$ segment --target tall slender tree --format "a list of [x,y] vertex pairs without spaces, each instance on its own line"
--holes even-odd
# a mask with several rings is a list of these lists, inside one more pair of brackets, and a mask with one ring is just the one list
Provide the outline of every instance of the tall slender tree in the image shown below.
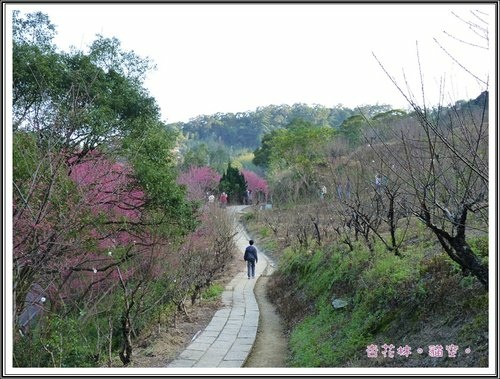
[[243,201],[244,192],[246,191],[247,187],[245,179],[242,173],[236,168],[231,166],[231,163],[229,163],[226,171],[223,175],[220,181],[219,186],[219,190],[227,193],[229,198],[229,202],[235,204],[240,203],[240,205]]

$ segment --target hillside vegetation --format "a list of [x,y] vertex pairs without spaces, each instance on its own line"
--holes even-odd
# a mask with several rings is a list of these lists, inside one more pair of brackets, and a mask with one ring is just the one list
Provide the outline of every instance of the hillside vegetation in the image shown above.
[[273,202],[271,208],[256,207],[246,215],[246,223],[261,249],[274,256],[279,264],[268,291],[289,327],[289,365],[293,367],[484,367],[488,365],[488,177],[488,143],[487,92],[475,99],[432,111],[422,109],[415,105],[414,113],[360,119],[355,137],[349,139],[341,132],[318,139],[310,139],[313,126],[301,124],[273,134],[267,142],[266,164]]
[[226,167],[228,161],[241,161],[243,167],[263,175],[263,170],[246,159],[240,159],[240,156],[244,156],[260,148],[269,134],[277,130],[287,128],[295,121],[301,120],[310,124],[338,130],[344,128],[363,113],[369,117],[391,111],[391,107],[387,105],[366,105],[351,109],[339,104],[331,108],[319,105],[295,104],[291,105],[281,104],[283,105],[271,105],[260,107],[253,111],[233,113],[219,113],[212,115],[201,115],[187,122],[168,124],[168,127],[178,130],[182,135],[179,147],[182,160],[181,167],[187,169],[191,166],[211,166],[222,174]]
[[[279,267],[268,288],[268,293],[287,325],[289,334],[289,349],[288,366],[293,367],[471,367],[488,366],[488,292],[472,277],[463,275],[461,269],[446,256],[431,234],[418,224],[413,224],[407,235],[409,241],[397,256],[387,250],[382,243],[375,243],[372,252],[360,241],[354,242],[352,250],[339,239],[333,238],[319,246],[314,240],[314,227],[310,220],[308,243],[299,244],[293,232],[299,223],[307,224],[308,209],[301,207],[275,211],[256,211],[247,215],[247,226],[265,252],[272,255],[279,261]],[[474,251],[485,259],[488,253],[488,239],[484,236],[472,239]],[[442,345],[443,358],[428,357],[430,345]],[[383,344],[393,344],[395,356],[391,359],[382,355]],[[277,217],[289,226],[287,231],[282,224],[274,234],[269,222]],[[378,358],[368,358],[366,348],[373,344],[378,346]],[[399,355],[396,350],[407,345],[411,347],[411,356]],[[458,345],[456,358],[449,357],[446,346]],[[334,309],[333,301],[346,306]],[[418,348],[424,349],[422,355],[417,352]],[[468,347],[472,350],[468,355],[465,351]]]

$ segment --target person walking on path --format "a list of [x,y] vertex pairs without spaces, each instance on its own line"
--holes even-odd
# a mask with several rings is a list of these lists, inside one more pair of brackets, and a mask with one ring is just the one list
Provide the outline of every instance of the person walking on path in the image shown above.
[[224,192],[223,191],[219,198],[220,204],[220,205],[222,208],[226,208],[228,200],[228,197],[226,193]]
[[246,247],[244,255],[244,259],[247,263],[247,266],[248,278],[255,278],[255,264],[256,264],[258,260],[256,247],[252,245],[254,245],[254,241],[250,239],[249,244],[250,245]]

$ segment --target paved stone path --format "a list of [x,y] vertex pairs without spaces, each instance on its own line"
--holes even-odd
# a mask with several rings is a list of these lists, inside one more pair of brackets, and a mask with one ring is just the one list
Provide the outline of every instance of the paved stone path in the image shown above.
[[[227,367],[233,368],[242,367],[253,346],[256,336],[259,319],[259,309],[253,292],[256,281],[266,270],[268,265],[268,258],[259,250],[256,268],[255,279],[248,279],[245,271],[239,272],[226,287],[222,295],[223,308],[217,311],[209,324],[200,334],[194,337],[190,345],[172,362],[167,367],[178,368],[185,367],[204,367],[208,368]],[[244,230],[240,229],[234,240],[242,258],[249,239]],[[231,207],[233,212],[239,212],[243,207]],[[246,266],[242,259],[242,267]]]

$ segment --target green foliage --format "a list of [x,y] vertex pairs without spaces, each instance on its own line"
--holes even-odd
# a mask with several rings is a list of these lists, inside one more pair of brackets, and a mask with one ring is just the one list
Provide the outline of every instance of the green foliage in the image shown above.
[[95,349],[87,338],[88,332],[77,319],[70,316],[64,318],[61,316],[54,316],[47,320],[47,324],[45,328],[39,327],[32,331],[30,336],[21,337],[14,346],[14,366],[21,367],[93,367],[95,364]]
[[[76,201],[80,196],[75,189],[75,184],[68,176],[67,167],[63,156],[53,157],[41,146],[42,142],[37,134],[31,132],[15,131],[13,135],[13,165],[14,203],[16,216],[20,216],[17,212],[22,213],[26,207],[31,207],[31,212],[35,212],[39,207],[52,210],[45,214],[46,220],[51,226],[60,222],[59,215],[71,213],[70,205],[72,201]],[[86,217],[82,212],[81,217]]]
[[322,127],[316,126],[308,122],[298,119],[289,124],[286,129],[280,129],[272,139],[271,164],[278,168],[295,167],[303,173],[313,170],[316,165],[323,163],[326,157],[324,149],[333,136],[333,129],[329,127]]
[[384,258],[377,259],[376,264],[363,272],[361,279],[361,285],[357,292],[357,296],[362,299],[364,304],[373,310],[377,309],[389,311],[396,307],[401,305],[410,298],[408,293],[413,291],[413,287],[417,280],[418,269],[419,261],[422,257],[417,254],[402,259],[392,254],[385,254]]
[[232,150],[223,144],[212,140],[208,140],[203,142],[190,139],[184,143],[184,145],[181,150],[183,160],[180,169],[186,171],[190,166],[201,167],[208,166],[220,173],[223,173],[227,166],[227,162],[229,162],[231,158],[231,152]]
[[183,162],[181,166],[181,170],[186,170],[190,167],[203,167],[209,163],[209,155],[208,146],[203,143],[195,146],[183,154]]
[[273,239],[267,239],[269,240],[265,240],[262,245],[266,251],[276,251],[278,247],[279,244],[277,240]]
[[217,283],[213,283],[215,284],[212,284],[207,288],[203,291],[201,297],[206,300],[211,300],[219,298],[223,291],[224,291],[224,287]]
[[[63,58],[58,54],[50,50],[43,50],[37,46],[25,44],[18,44],[14,43],[12,56],[13,64],[13,122],[14,130],[18,129],[25,121],[29,117],[31,109],[41,110],[42,106],[47,104],[47,98],[51,98],[58,99],[64,96],[60,88],[64,85],[65,80]],[[40,127],[44,127],[52,115],[46,115],[44,111],[38,114]]]
[[226,171],[223,175],[220,181],[219,186],[219,192],[226,192],[229,198],[229,201],[234,204],[243,202],[243,197],[244,193],[247,188],[246,182],[244,177],[237,168],[234,167],[229,163]]
[[282,202],[290,199],[297,200],[301,196],[308,196],[316,192],[319,168],[326,165],[328,155],[327,151],[334,135],[334,129],[327,126],[318,126],[297,118],[285,128],[276,130],[263,138],[263,145],[261,149],[255,151],[256,160],[253,162],[261,164],[269,169],[268,173],[271,178],[271,190]]
[[54,48],[52,41],[56,34],[55,26],[50,21],[48,16],[41,12],[28,13],[25,18],[20,17],[20,12],[16,9],[13,13],[13,40],[15,44],[29,44],[37,46],[44,50],[49,50]]
[[256,171],[262,173],[262,169],[257,167],[253,162],[254,156],[253,152],[251,152],[247,150],[242,150],[233,160],[233,165],[237,166],[240,170],[242,169],[246,169],[252,171]]
[[[289,365],[295,367],[329,367],[350,366],[352,362],[369,366],[371,362],[366,357],[366,345],[391,340],[396,344],[406,334],[418,333],[425,320],[453,305],[456,316],[447,315],[447,317],[472,318],[472,323],[464,323],[459,335],[449,337],[483,349],[487,341],[481,339],[487,329],[487,294],[474,294],[478,287],[463,289],[472,295],[464,295],[462,300],[449,296],[449,285],[453,282],[456,289],[458,278],[451,268],[450,262],[441,254],[430,260],[425,257],[427,249],[413,244],[402,258],[389,253],[380,251],[374,255],[360,245],[356,245],[353,252],[344,252],[334,245],[313,251],[301,249],[288,248],[282,256],[278,273],[287,277],[294,278],[298,292],[305,293],[310,301],[316,305],[314,311],[306,315],[292,330],[289,344],[290,350]],[[347,301],[346,307],[334,309],[331,304],[333,298]],[[443,287],[443,292],[436,291],[436,286]],[[430,302],[429,297],[438,297]]]
[[463,324],[460,329],[458,337],[460,340],[463,346],[471,346],[475,347],[475,354],[481,357],[480,365],[485,366],[489,363],[486,358],[488,355],[488,336],[487,332],[489,327],[489,314],[486,310],[488,309],[488,294],[484,292],[484,294],[471,297],[465,301],[463,310],[475,314],[469,322]]
[[163,231],[170,235],[183,234],[192,229],[195,224],[192,206],[186,199],[185,189],[176,183],[177,173],[172,150],[175,139],[175,132],[167,129],[160,124],[157,124],[138,132],[123,140],[123,147],[129,162],[133,165],[136,177],[141,187],[145,189],[147,197],[146,208],[152,210],[151,215],[156,222],[161,222],[165,227]]
[[354,115],[347,119],[343,122],[340,128],[340,134],[346,138],[348,142],[351,147],[355,147],[364,142],[362,139],[362,135],[363,129],[367,128],[367,123],[364,117],[360,115]]
[[268,133],[267,133],[262,137],[261,146],[254,151],[254,157],[253,161],[255,165],[263,167],[268,169],[270,162],[271,158],[271,154],[273,147],[273,140],[278,134],[278,130],[274,130]]
[[[186,123],[178,123],[177,125],[189,139],[207,141],[211,140],[218,141],[235,149],[257,149],[264,135],[278,129],[284,128],[295,119],[301,119],[318,126],[328,126],[336,128],[347,118],[352,115],[354,111],[339,104],[331,109],[320,105],[310,106],[303,104],[295,104],[291,105],[271,105],[257,108],[254,112],[247,112],[207,115],[199,116]],[[255,164],[262,165],[260,162]]]
[[120,41],[116,38],[106,38],[101,35],[97,35],[97,38],[91,43],[89,56],[94,64],[107,72],[112,70],[131,81],[139,84],[144,80],[147,73],[155,68],[154,64],[148,59],[138,57],[134,52],[122,50]]
[[[131,253],[131,247],[118,239],[113,241],[113,256],[122,271],[131,306],[130,315],[134,333],[141,333],[159,309],[165,307],[173,300],[169,278],[161,273],[170,262],[158,261],[168,257],[162,244],[169,243],[174,247],[196,224],[195,210],[187,200],[184,188],[176,184],[177,169],[173,151],[177,144],[178,134],[160,121],[159,107],[142,85],[145,75],[152,67],[150,62],[122,49],[118,40],[99,37],[90,48],[89,53],[73,50],[68,53],[58,52],[52,43],[54,29],[47,16],[39,13],[20,18],[18,12],[14,12],[13,68],[13,143],[15,238],[25,244],[16,246],[14,276],[18,305],[23,302],[25,293],[35,283],[53,289],[53,308],[50,315],[22,337],[16,335],[13,348],[15,365],[29,367],[83,367],[98,366],[107,354],[106,337],[111,333],[113,337],[112,355],[122,342],[121,325],[124,307],[124,294],[112,262],[105,267],[102,279],[86,282],[86,268],[94,262],[104,261],[98,254],[105,250],[98,245],[109,236],[106,224],[112,224],[120,232],[151,242],[151,246],[140,246],[140,254]],[[118,202],[117,207],[129,207],[140,212],[140,220],[127,220],[125,216],[110,222],[108,208],[92,209],[79,206],[88,189],[78,188],[70,175],[74,166],[87,161],[98,164],[100,158],[118,163],[123,169],[123,186],[137,194],[137,202],[126,204]],[[59,288],[70,278],[70,296],[60,296]],[[94,232],[103,238],[89,237]],[[25,237],[31,227],[31,239]]]
[[262,147],[255,151],[254,163],[266,167],[270,167],[276,170],[284,170],[288,168],[292,168],[303,174],[309,171],[313,171],[316,165],[324,164],[326,147],[333,136],[333,129],[326,127],[319,127],[302,120],[295,120],[285,128],[277,130],[265,135],[262,141]]
[[479,236],[475,237],[471,237],[468,241],[472,249],[476,255],[482,259],[485,264],[487,264],[488,260],[489,244],[489,240],[488,236]]
[[330,304],[324,302],[317,310],[315,314],[304,319],[293,332],[290,339],[291,356],[289,360],[290,365],[294,367],[335,367],[344,366],[364,348],[373,341],[371,335],[365,331],[363,325],[366,320],[354,315],[344,308],[334,310]]
[[31,133],[25,133],[21,132],[19,133],[14,133],[12,145],[13,150],[12,154],[13,162],[13,179],[15,183],[20,183],[26,181],[31,177],[32,173],[36,171],[36,167],[39,163],[41,158],[40,153],[36,144],[36,136]]
[[259,234],[262,238],[269,237],[267,236],[271,235],[271,231],[269,227],[268,227],[265,226],[260,229]]
[[306,317],[296,328],[290,338],[290,344],[293,357],[288,364],[293,367],[327,367],[331,361],[332,350],[331,345],[328,341],[332,333],[332,325],[336,324],[339,325],[337,319],[333,313],[326,308],[322,308],[317,315]]
[[79,51],[68,53],[60,53],[51,45],[54,29],[46,15],[40,13],[30,14],[24,19],[19,17],[19,13],[14,13],[13,74],[13,122],[15,130],[19,128],[39,132],[55,146],[59,148],[81,148],[85,151],[101,146],[105,146],[118,136],[130,134],[133,130],[160,119],[160,111],[155,101],[142,86],[145,72],[152,67],[150,62],[122,49],[118,40],[99,37],[91,47],[89,55]]
[[245,223],[251,222],[251,221],[256,219],[258,217],[252,212],[246,212],[240,217],[242,217],[242,221]]

